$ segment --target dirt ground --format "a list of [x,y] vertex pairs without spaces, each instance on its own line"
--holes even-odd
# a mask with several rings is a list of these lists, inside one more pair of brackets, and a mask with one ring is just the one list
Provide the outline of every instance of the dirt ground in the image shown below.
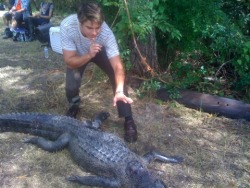
[[[185,161],[181,164],[175,165],[155,162],[150,165],[150,169],[161,177],[168,187],[177,188],[223,187],[242,188],[250,188],[250,122],[243,120],[234,120],[189,109],[175,102],[160,103],[152,97],[141,99],[137,98],[135,88],[131,87],[134,83],[130,82],[129,92],[134,101],[132,106],[135,121],[138,127],[139,135],[138,141],[133,144],[128,144],[129,148],[141,156],[151,150],[155,150],[168,155],[176,155],[184,157]],[[30,43],[22,42],[14,42],[10,39],[5,40],[0,37],[0,114],[14,112],[39,112],[57,114],[64,114],[67,108],[67,103],[64,90],[65,67],[61,55],[56,53],[49,49],[49,58],[45,60],[41,43],[36,41]],[[30,135],[15,133],[0,133],[0,188],[69,188],[84,187],[66,181],[65,177],[72,175],[84,175],[88,173],[74,164],[66,150],[55,153],[48,153],[34,146],[21,142]],[[111,116],[104,124],[104,129],[123,138],[123,121],[117,117],[116,109],[112,105],[112,94],[108,79],[98,68],[91,64],[86,72],[81,89],[82,104],[79,119],[90,119],[97,113],[104,110],[110,112]],[[4,32],[1,26],[0,33]]]

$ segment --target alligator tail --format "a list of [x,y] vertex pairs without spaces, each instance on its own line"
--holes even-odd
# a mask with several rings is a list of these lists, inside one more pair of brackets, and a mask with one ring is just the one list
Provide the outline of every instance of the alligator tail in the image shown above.
[[53,115],[49,114],[31,113],[13,113],[9,114],[6,114],[0,115],[0,132],[18,132],[47,138],[52,140],[57,139],[60,135],[66,131],[67,131],[67,127],[73,125],[81,124],[83,123],[79,121],[65,116]]

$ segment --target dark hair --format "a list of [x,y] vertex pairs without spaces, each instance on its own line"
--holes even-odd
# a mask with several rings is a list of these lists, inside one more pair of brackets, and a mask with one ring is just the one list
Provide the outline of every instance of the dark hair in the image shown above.
[[88,20],[94,22],[98,22],[96,23],[102,24],[104,20],[104,16],[102,12],[101,8],[97,2],[92,1],[88,1],[88,2],[80,4],[80,5],[77,12],[77,16],[80,23],[83,23],[87,21]]

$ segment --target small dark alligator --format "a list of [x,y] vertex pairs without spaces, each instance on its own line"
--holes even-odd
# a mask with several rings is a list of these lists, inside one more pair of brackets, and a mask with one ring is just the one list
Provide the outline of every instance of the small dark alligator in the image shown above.
[[43,149],[50,152],[58,151],[67,148],[70,152],[72,157],[77,164],[97,176],[86,176],[82,177],[78,176],[72,176],[67,178],[67,180],[85,185],[112,188],[126,187],[129,188],[161,188],[165,187],[164,183],[156,177],[148,170],[147,165],[154,160],[158,160],[163,162],[178,163],[182,161],[182,158],[174,157],[166,157],[155,152],[151,152],[142,157],[129,150],[125,143],[118,137],[112,134],[101,131],[99,129],[103,121],[108,118],[109,114],[110,113],[102,112],[95,117],[93,121],[88,120],[83,122],[69,117],[56,115],[33,113],[16,113],[0,115],[0,132],[19,132],[38,136],[26,140],[25,142],[34,144]]

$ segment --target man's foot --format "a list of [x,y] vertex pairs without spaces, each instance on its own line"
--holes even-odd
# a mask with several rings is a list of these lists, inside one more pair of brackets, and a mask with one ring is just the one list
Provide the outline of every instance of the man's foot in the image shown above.
[[5,39],[12,38],[10,37],[6,35],[5,35],[1,38]]
[[129,142],[132,143],[130,142],[135,142],[137,139],[137,131],[136,126],[133,120],[127,120],[126,122],[125,120],[124,126],[124,130],[125,132],[124,137],[125,141]]
[[32,36],[30,36],[27,41],[27,42],[31,42],[34,41],[34,37]]
[[13,34],[10,28],[5,28],[3,39],[7,39],[12,37],[13,35]]
[[79,106],[75,105],[74,105],[70,107],[67,112],[66,115],[67,116],[74,118],[76,118],[77,115],[80,110]]

